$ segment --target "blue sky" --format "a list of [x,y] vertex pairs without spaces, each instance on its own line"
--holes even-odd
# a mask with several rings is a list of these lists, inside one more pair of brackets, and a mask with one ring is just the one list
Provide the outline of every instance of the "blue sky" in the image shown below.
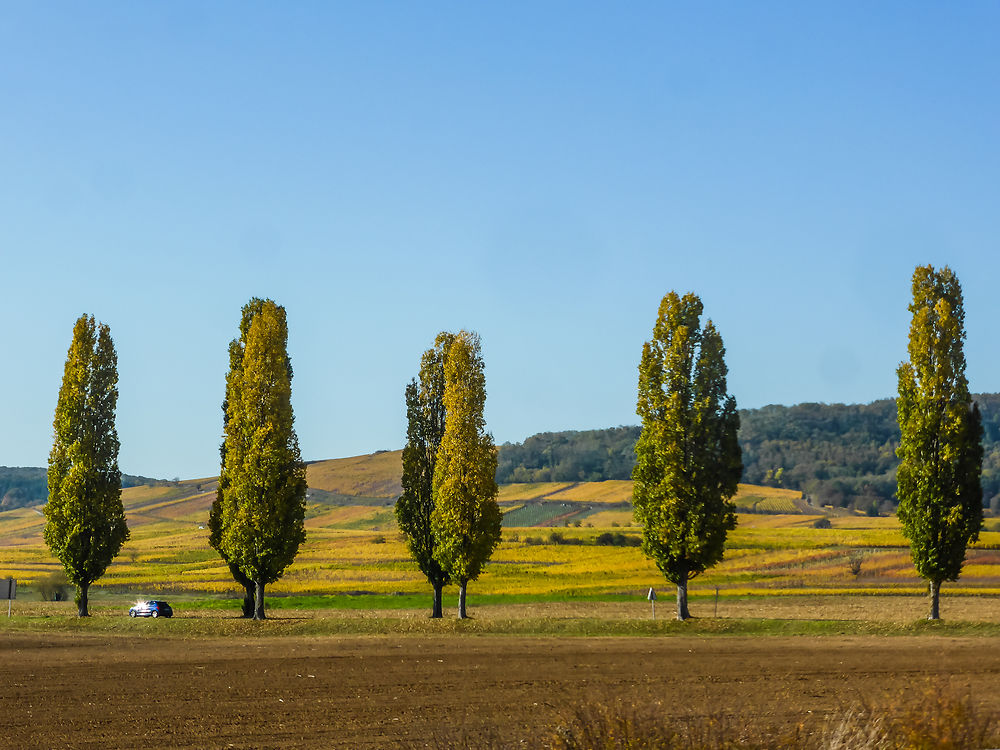
[[45,465],[51,442],[51,420],[73,322],[84,311],[109,324],[119,353],[122,470],[166,478],[217,474],[227,343],[235,336],[241,307],[251,295],[271,297],[288,309],[297,429],[306,460],[400,448],[405,438],[403,389],[438,330],[475,329],[482,335],[488,387],[487,422],[498,442],[521,440],[534,432],[635,424],[636,365],[662,295],[672,289],[699,293],[727,343],[730,389],[742,407],[807,401],[864,402],[895,394],[895,367],[905,356],[910,276],[916,264],[952,265],[966,291],[969,379],[975,391],[1000,391],[1000,358],[995,335],[1000,223],[1000,6],[994,3],[637,3],[621,9],[598,3],[0,3],[0,309],[4,358],[0,373],[0,465]]

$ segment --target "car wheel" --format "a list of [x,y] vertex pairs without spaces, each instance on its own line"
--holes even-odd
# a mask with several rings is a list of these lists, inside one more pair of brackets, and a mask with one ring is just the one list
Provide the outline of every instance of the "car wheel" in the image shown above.
[[153,618],[157,618],[158,616],[158,612],[154,610],[155,611],[152,611],[151,615]]
[[134,610],[130,610],[129,612],[129,616],[132,618],[135,618],[136,614]]

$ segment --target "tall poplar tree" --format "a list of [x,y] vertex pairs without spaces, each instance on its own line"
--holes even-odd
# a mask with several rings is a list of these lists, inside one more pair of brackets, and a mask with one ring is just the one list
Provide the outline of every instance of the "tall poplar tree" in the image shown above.
[[722,560],[727,532],[736,526],[735,507],[731,502],[742,472],[741,452],[737,440],[739,418],[734,398],[727,394],[724,342],[710,319],[703,329],[700,322],[703,307],[700,298],[690,293],[681,298],[672,291],[661,301],[652,339],[644,345],[639,370],[637,414],[642,418],[642,430],[635,449],[637,460],[633,473],[633,502],[636,519],[643,525],[643,549],[677,590],[677,619],[690,618],[687,601],[688,581]]
[[117,357],[108,326],[96,323],[93,316],[83,315],[75,323],[53,422],[54,438],[48,469],[48,501],[44,508],[46,519],[44,538],[51,551],[63,564],[69,581],[78,587],[76,600],[80,617],[89,616],[88,601],[90,585],[102,576],[129,536],[121,496],[121,475],[118,464],[119,442],[115,425],[115,413],[118,393]]
[[400,530],[406,539],[411,555],[432,586],[434,593],[432,618],[443,617],[442,600],[443,587],[451,581],[448,574],[434,556],[437,542],[430,523],[434,505],[433,482],[438,452],[445,430],[445,363],[455,334],[442,332],[435,339],[434,347],[425,351],[421,359],[419,377],[406,386],[405,399],[407,414],[407,442],[402,455],[402,493],[396,502],[395,510]]
[[897,371],[899,391],[897,409],[901,435],[897,481],[898,514],[918,573],[929,581],[930,620],[939,620],[940,583],[959,579],[968,544],[977,539],[982,521],[982,491],[980,481],[983,455],[981,418],[977,405],[972,401],[965,373],[963,297],[958,279],[948,267],[938,271],[929,265],[916,268],[912,280],[913,301],[908,308],[912,315],[908,345],[909,361],[901,363]]
[[223,494],[219,542],[223,557],[255,584],[254,620],[265,619],[264,598],[266,584],[276,581],[293,561],[305,536],[304,526],[306,475],[293,425],[294,419],[291,404],[291,369],[287,353],[287,326],[284,308],[266,299],[256,315],[251,316],[241,364],[227,387],[227,417],[225,421],[224,474],[227,484]]
[[484,409],[486,396],[484,368],[479,337],[474,332],[461,331],[455,337],[448,351],[444,366],[445,382],[444,396],[445,428],[438,453],[433,480],[434,508],[431,517],[431,530],[437,541],[434,557],[451,578],[459,583],[459,619],[467,618],[466,595],[468,581],[477,579],[484,565],[500,542],[502,514],[497,503],[498,488],[496,483],[497,451],[491,435],[485,431]]
[[[256,585],[235,563],[228,559],[222,548],[222,509],[228,493],[230,480],[226,472],[226,438],[220,445],[221,466],[218,488],[209,515],[210,544],[220,555],[227,564],[234,579],[243,589],[242,618],[253,618]],[[239,376],[242,372],[247,336],[254,317],[260,313],[265,301],[255,296],[243,307],[239,331],[239,337],[230,342],[229,349],[230,368],[227,374],[225,396],[222,406],[224,431],[225,436],[229,417],[229,403],[238,399],[237,389],[241,381]],[[288,378],[292,377],[291,365],[288,361]]]

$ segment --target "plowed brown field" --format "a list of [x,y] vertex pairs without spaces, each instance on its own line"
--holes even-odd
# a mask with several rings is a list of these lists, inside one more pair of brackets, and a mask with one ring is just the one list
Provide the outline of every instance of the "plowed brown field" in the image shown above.
[[117,748],[143,746],[183,748],[302,748],[423,746],[447,727],[465,727],[471,734],[494,727],[505,737],[539,736],[580,700],[613,696],[640,702],[657,699],[684,709],[728,712],[758,721],[787,726],[845,707],[858,699],[897,694],[929,680],[946,680],[992,711],[1000,710],[1000,645],[988,638],[898,637],[553,638],[406,636],[239,639],[156,639],[67,634],[5,633],[0,640],[0,746],[14,748]]

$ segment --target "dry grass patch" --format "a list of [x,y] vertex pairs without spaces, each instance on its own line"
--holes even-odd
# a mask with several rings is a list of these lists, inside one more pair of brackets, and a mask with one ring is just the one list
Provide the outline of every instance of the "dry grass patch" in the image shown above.
[[342,495],[377,497],[396,497],[401,493],[402,451],[398,450],[367,455],[316,462],[307,465],[307,482],[310,487]]
[[609,480],[597,482],[586,482],[573,485],[564,490],[550,494],[549,499],[558,501],[579,502],[616,503],[631,502],[633,483],[629,480]]
[[546,736],[527,744],[531,747],[565,750],[778,750],[784,748],[791,750],[980,750],[1000,743],[1000,724],[995,713],[981,709],[969,693],[945,684],[931,683],[916,693],[906,691],[889,698],[876,698],[835,712],[825,718],[812,717],[791,728],[776,725],[760,714],[744,715],[728,706],[698,710],[661,701],[638,703],[616,697],[580,705]]

